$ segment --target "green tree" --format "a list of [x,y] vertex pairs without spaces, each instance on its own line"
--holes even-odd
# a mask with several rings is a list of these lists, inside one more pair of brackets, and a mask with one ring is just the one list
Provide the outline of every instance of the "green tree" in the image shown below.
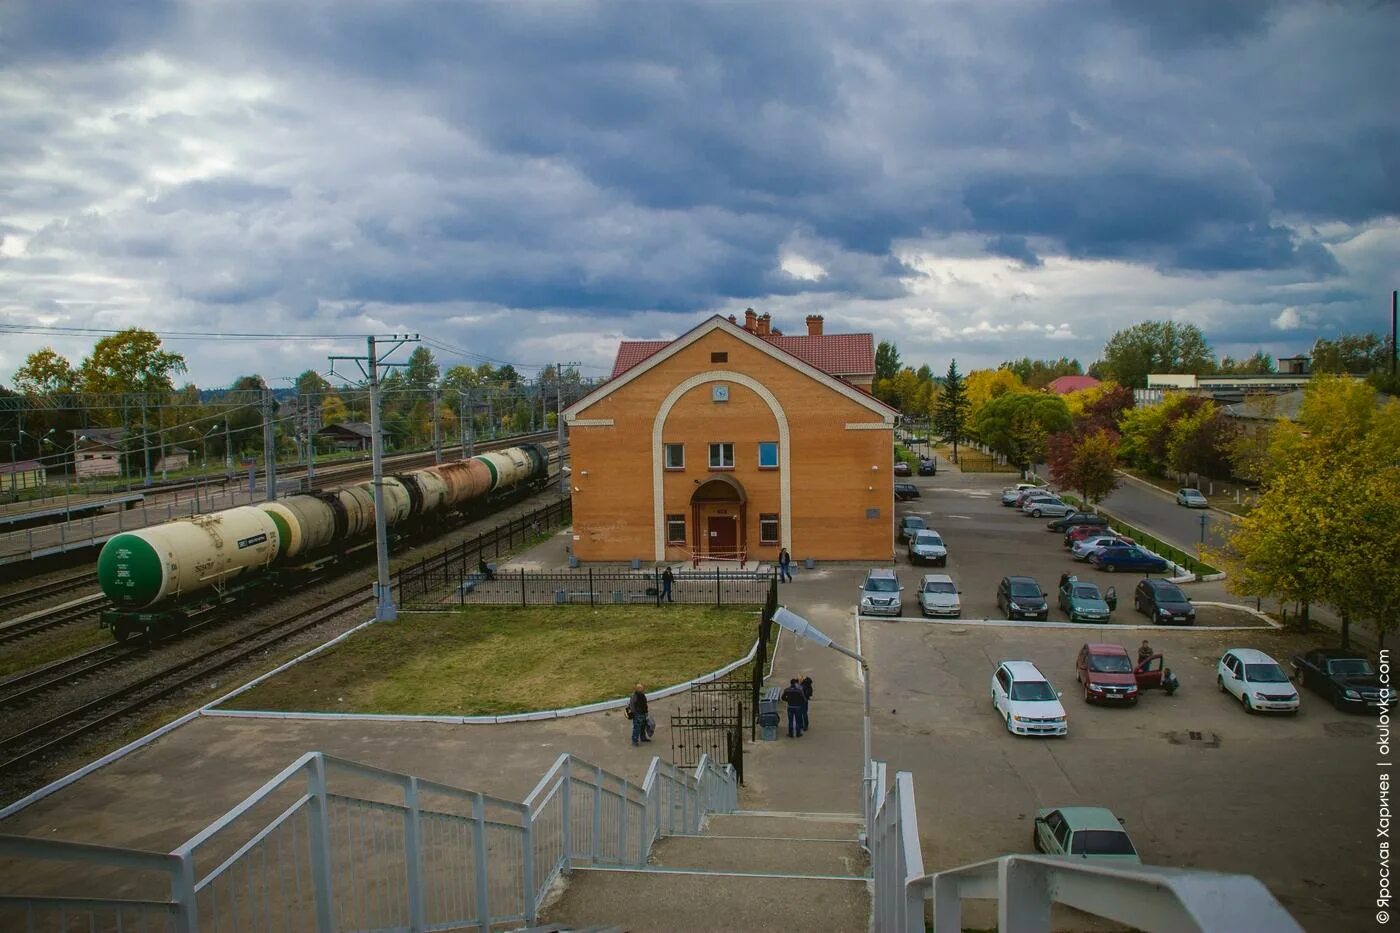
[[1217,405],[1211,402],[1171,422],[1167,430],[1166,460],[1170,467],[1180,473],[1222,478],[1230,475],[1232,463],[1231,456],[1240,433],[1237,421],[1229,416]]
[[1130,388],[1146,388],[1149,373],[1208,374],[1215,368],[1214,356],[1200,328],[1194,324],[1180,324],[1170,321],[1146,321],[1117,332],[1110,337],[1097,368],[1102,375]]
[[1228,356],[1222,359],[1218,365],[1217,369],[1219,373],[1229,375],[1264,375],[1273,374],[1276,370],[1273,357],[1269,354],[1261,350],[1243,360],[1237,361]]
[[1118,487],[1117,458],[1118,436],[1109,429],[1099,427],[1089,433],[1081,435],[1068,432],[1053,435],[1048,442],[1047,463],[1056,483],[1065,488],[1077,490],[1084,501],[1092,507]]
[[73,392],[78,382],[78,374],[67,359],[48,346],[30,354],[14,374],[14,387],[18,392],[28,395],[46,395]]
[[99,339],[94,346],[92,353],[80,363],[79,374],[82,390],[94,393],[170,393],[173,389],[173,376],[187,371],[183,355],[163,350],[159,336],[153,332],[137,328],[129,328],[116,334]]
[[1169,448],[1172,426],[1179,419],[1193,414],[1208,404],[1207,400],[1197,396],[1180,393],[1168,393],[1162,402],[1156,405],[1136,407],[1123,411],[1119,424],[1121,436],[1120,455],[1124,461],[1155,476],[1163,476],[1169,464]]
[[404,369],[405,382],[409,390],[420,395],[430,393],[438,384],[440,376],[440,369],[430,349],[421,346],[414,348],[407,361],[407,365]]
[[1027,356],[1018,360],[1003,362],[999,368],[1008,369],[1015,373],[1028,388],[1037,389],[1043,388],[1060,376],[1084,374],[1082,367],[1078,359],[1070,359],[1063,356],[1056,360],[1033,360]]
[[901,367],[900,355],[895,345],[888,341],[881,341],[877,346],[875,358],[875,380],[892,379],[899,371]]
[[1007,392],[989,401],[974,417],[974,424],[979,438],[992,449],[1023,470],[1044,456],[1048,435],[1065,431],[1071,427],[1071,418],[1064,400],[1057,395],[1041,393]]
[[1310,364],[1313,372],[1361,375],[1388,372],[1391,366],[1393,347],[1389,335],[1383,338],[1374,333],[1359,334],[1343,334],[1334,339],[1318,338],[1313,345]]
[[957,367],[956,358],[950,361],[940,390],[934,403],[933,415],[934,431],[943,441],[953,445],[953,459],[957,461],[959,440],[965,436],[970,404],[966,394],[963,378]]

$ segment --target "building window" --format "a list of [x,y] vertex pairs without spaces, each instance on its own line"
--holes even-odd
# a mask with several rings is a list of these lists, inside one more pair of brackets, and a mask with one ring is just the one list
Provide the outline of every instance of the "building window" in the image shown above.
[[709,448],[709,465],[711,469],[732,469],[734,465],[734,443],[710,443]]
[[667,514],[667,540],[669,545],[687,545],[685,516],[681,514]]
[[685,465],[684,458],[684,445],[680,443],[669,443],[665,445],[665,468],[669,470],[683,470]]
[[711,364],[720,363],[728,363],[728,356],[727,352],[711,352]]
[[758,465],[760,469],[775,469],[779,467],[779,461],[778,446],[777,442],[760,442],[758,445]]
[[779,541],[779,515],[771,513],[759,515],[760,543],[764,545],[777,545]]

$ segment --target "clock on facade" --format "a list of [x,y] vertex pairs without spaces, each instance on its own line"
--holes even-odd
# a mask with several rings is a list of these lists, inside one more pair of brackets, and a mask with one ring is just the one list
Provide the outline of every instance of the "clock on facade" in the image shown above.
[[729,386],[722,384],[716,384],[712,386],[712,400],[715,402],[727,402],[729,398]]

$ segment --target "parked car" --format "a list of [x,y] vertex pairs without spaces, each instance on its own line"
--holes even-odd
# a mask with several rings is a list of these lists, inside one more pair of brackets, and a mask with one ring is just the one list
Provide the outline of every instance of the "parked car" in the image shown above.
[[942,538],[936,531],[925,529],[914,532],[908,543],[908,555],[910,562],[915,564],[926,562],[939,566],[946,566],[948,554],[946,546]]
[[[1073,544],[1087,537],[1115,534],[1106,524],[1091,523],[1073,525],[1066,529],[1063,536],[1063,540],[1066,547],[1072,548]],[[1077,517],[1085,513],[1076,513],[1077,514],[1066,518]]]
[[1259,650],[1246,648],[1231,648],[1224,653],[1217,664],[1217,682],[1219,689],[1239,699],[1247,712],[1265,711],[1298,712],[1300,698],[1288,676],[1273,658]]
[[960,616],[960,601],[959,592],[951,578],[945,574],[926,574],[921,578],[918,600],[922,613],[927,616],[956,617]]
[[1033,843],[1036,851],[1053,855],[1075,856],[1090,860],[1122,864],[1141,864],[1141,860],[1122,823],[1110,810],[1098,807],[1067,807],[1056,809],[1039,809],[1034,820]]
[[1058,605],[1068,616],[1070,622],[1105,622],[1109,620],[1111,610],[1116,607],[1116,594],[1111,587],[1109,594],[1101,594],[1097,586],[1091,582],[1078,580],[1074,575],[1064,575],[1061,580],[1058,590]]
[[1019,483],[1014,486],[1003,489],[1001,500],[1003,506],[1012,506],[1016,505],[1019,498],[1026,492],[1044,488],[1032,483]]
[[1046,527],[1049,531],[1063,533],[1076,526],[1089,525],[1103,527],[1107,527],[1109,521],[1104,516],[1085,512],[1074,512],[1074,513],[1048,522]]
[[1389,698],[1370,659],[1363,654],[1345,649],[1315,649],[1290,659],[1298,685],[1307,687],[1327,697],[1336,709],[1378,710]]
[[1198,489],[1190,488],[1180,488],[1176,494],[1176,501],[1178,505],[1190,508],[1207,508],[1209,504],[1206,498]]
[[1033,487],[1021,490],[1013,504],[1018,509],[1033,498],[1049,498],[1053,499],[1058,498],[1053,492],[1046,487]]
[[920,492],[915,484],[907,483],[894,483],[894,494],[897,501],[905,501],[922,498]]
[[1008,731],[1018,735],[1067,735],[1067,716],[1060,700],[1060,695],[1032,662],[1021,660],[1007,660],[999,663],[991,681],[991,692],[994,709],[1004,720]]
[[1131,545],[1131,541],[1116,534],[1108,534],[1100,533],[1087,535],[1079,540],[1074,542],[1071,548],[1071,556],[1078,561],[1087,561],[1092,553],[1101,547]]
[[1083,696],[1086,703],[1100,702],[1121,705],[1125,703],[1136,703],[1140,694],[1135,670],[1131,658],[1126,649],[1119,645],[1086,643],[1081,648],[1076,661],[1076,680],[1083,689]]
[[904,477],[908,477],[912,475],[912,471],[910,466],[905,460],[897,460],[894,465],[893,470],[893,475]]
[[1006,613],[1008,619],[1029,618],[1048,619],[1048,606],[1046,595],[1034,578],[1027,576],[1006,576],[1000,581],[997,591],[997,604],[1000,610]]
[[1102,548],[1093,553],[1088,560],[1092,566],[1110,572],[1121,570],[1135,570],[1150,573],[1166,573],[1171,565],[1164,559],[1135,546],[1116,546]]
[[869,571],[863,583],[860,587],[859,614],[897,616],[902,613],[902,589],[894,570],[887,568],[874,568]]
[[915,532],[926,529],[927,525],[924,519],[918,516],[903,516],[900,520],[898,534],[899,541],[902,543],[908,542]]
[[937,472],[937,464],[936,457],[921,457],[917,471],[919,476],[934,476]]
[[1058,499],[1052,498],[1030,499],[1022,508],[1023,513],[1038,518],[1043,515],[1056,516],[1066,516],[1076,511],[1075,507]]
[[1194,625],[1196,613],[1185,593],[1175,584],[1163,579],[1144,578],[1137,583],[1134,592],[1134,608],[1159,624],[1169,623]]

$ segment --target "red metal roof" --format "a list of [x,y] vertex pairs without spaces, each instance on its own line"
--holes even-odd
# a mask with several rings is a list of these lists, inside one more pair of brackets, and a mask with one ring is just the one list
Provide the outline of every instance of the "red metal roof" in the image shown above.
[[[874,375],[874,346],[873,335],[869,333],[851,333],[847,334],[799,335],[755,335],[812,366],[834,376]],[[610,378],[616,378],[669,345],[671,340],[639,340],[621,342]]]
[[1101,385],[1100,380],[1088,375],[1066,375],[1057,378],[1047,385],[1047,391],[1062,395]]

